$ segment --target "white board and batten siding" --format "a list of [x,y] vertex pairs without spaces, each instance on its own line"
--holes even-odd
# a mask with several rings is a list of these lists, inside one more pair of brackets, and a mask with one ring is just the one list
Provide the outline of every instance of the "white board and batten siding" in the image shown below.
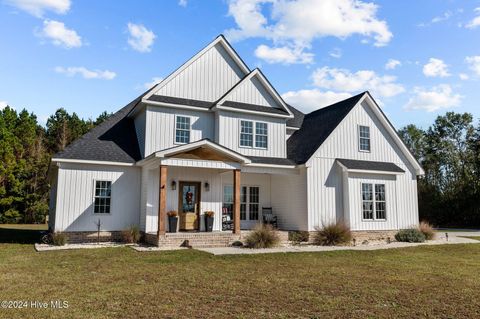
[[240,84],[228,95],[227,100],[232,101],[249,104],[259,105],[269,107],[278,107],[280,106],[266,89],[257,77],[252,77],[245,81]]
[[236,63],[220,43],[218,43],[205,52],[197,59],[193,61],[182,71],[162,86],[159,89],[155,94],[190,99],[213,102],[217,100],[226,92],[230,89],[245,75]]
[[[178,211],[178,197],[180,189],[179,187],[180,181],[201,183],[201,200],[199,210],[201,214],[201,230],[205,230],[203,212],[211,210],[215,212],[215,216],[213,230],[217,231],[221,230],[221,216],[223,204],[223,192],[224,186],[233,184],[233,174],[231,170],[226,171],[222,170],[180,167],[169,167],[167,173],[167,211],[172,210]],[[141,218],[140,228],[147,232],[156,232],[158,225],[158,196],[159,174],[159,168],[148,170],[146,187],[147,191],[145,207],[145,218]],[[267,207],[271,206],[270,176],[266,174],[257,174],[241,173],[241,185],[250,186],[258,186],[260,194],[260,207]],[[172,180],[176,182],[176,189],[172,191],[171,184]],[[209,182],[209,192],[205,188],[205,182]]]
[[191,129],[190,132],[190,143],[207,138],[214,141],[215,135],[215,117],[213,113],[207,112],[187,110],[148,105],[146,109],[146,122],[145,157],[157,151],[181,145],[175,143],[176,116],[185,116],[190,118]]
[[[264,116],[247,114],[234,112],[218,111],[218,125],[219,127],[217,143],[246,156],[277,157],[286,158],[286,128],[285,119],[275,118]],[[255,121],[267,123],[268,131],[268,145],[267,149],[240,146],[240,120]]]
[[[58,171],[55,223],[55,231],[97,231],[96,221],[101,220],[101,230],[118,231],[126,229],[132,225],[138,225],[140,216],[139,209],[141,170],[137,167],[127,167],[102,165],[62,163]],[[94,214],[95,180],[112,181],[111,192],[111,214]]]
[[138,142],[140,151],[142,158],[145,156],[145,150],[146,118],[146,113],[144,110],[140,112],[135,116],[134,121],[135,129]]
[[[415,170],[393,139],[387,132],[380,121],[365,102],[356,106],[352,110],[332,133],[307,163],[308,194],[309,230],[313,230],[317,226],[340,219],[352,220],[352,230],[378,230],[407,228],[418,223],[418,216],[417,183]],[[335,158],[341,158],[394,163],[406,172],[395,176],[395,182],[390,182],[390,176],[375,174],[376,178],[385,180],[390,201],[387,213],[388,223],[372,221],[359,221],[357,218],[362,216],[362,204],[360,200],[360,186],[362,179],[357,176],[349,176],[348,181],[349,189],[347,190],[350,206],[345,214],[350,214],[350,218],[343,216],[344,209],[343,198],[345,184],[340,167],[335,162]],[[370,126],[371,152],[359,152],[358,133],[359,125]],[[367,182],[372,177],[364,176]],[[399,221],[393,224],[395,218]]]

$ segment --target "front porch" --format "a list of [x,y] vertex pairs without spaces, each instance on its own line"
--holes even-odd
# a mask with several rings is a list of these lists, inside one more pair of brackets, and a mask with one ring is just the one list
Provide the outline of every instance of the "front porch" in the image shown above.
[[[297,169],[254,167],[248,165],[248,159],[241,156],[234,158],[232,154],[227,154],[209,149],[200,150],[198,146],[192,150],[165,154],[153,159],[142,167],[142,214],[140,224],[148,243],[159,246],[179,246],[187,240],[193,246],[210,247],[227,246],[233,242],[242,238],[243,232],[251,229],[258,223],[262,222],[262,208],[272,207],[273,213],[278,217],[280,230],[286,226],[290,229],[301,229],[302,219],[306,219],[306,215],[291,216],[294,212],[284,211],[282,203],[290,196],[288,187],[283,187],[287,176],[300,176]],[[168,211],[175,211],[179,216],[176,229],[171,229],[167,216]],[[206,232],[205,211],[213,212],[213,228],[211,232]],[[187,214],[189,222],[185,221]]]

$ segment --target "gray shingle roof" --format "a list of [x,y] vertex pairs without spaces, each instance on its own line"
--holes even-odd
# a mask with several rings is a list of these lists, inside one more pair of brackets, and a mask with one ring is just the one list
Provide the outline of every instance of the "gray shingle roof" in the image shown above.
[[232,101],[227,101],[223,102],[222,106],[230,107],[238,109],[242,109],[247,110],[256,111],[275,114],[289,115],[288,112],[282,109],[265,106],[260,105],[250,104]]
[[279,165],[295,165],[295,163],[291,160],[287,158],[267,157],[261,157],[249,156],[249,159],[253,162],[251,163],[260,164]]
[[291,105],[287,104],[287,105],[294,116],[294,118],[288,119],[286,125],[287,123],[287,127],[301,128],[304,118],[305,114],[300,111]]
[[141,159],[139,147],[133,120],[125,116],[141,101],[142,97],[150,91],[150,89],[121,109],[104,122],[70,144],[62,151],[54,155],[53,158],[66,159],[74,159],[98,161],[108,161],[115,162],[134,163]]
[[148,98],[148,101],[152,101],[159,102],[174,104],[192,106],[192,107],[207,108],[207,109],[211,107],[213,103],[208,101],[195,100],[191,99],[180,98],[176,97],[159,95],[153,95]]
[[345,117],[359,101],[366,92],[362,93],[305,115],[300,129],[294,132],[287,142],[287,157],[296,163],[301,164],[305,163],[329,136]]
[[348,169],[361,170],[376,171],[393,172],[404,173],[405,171],[394,163],[385,162],[367,161],[360,160],[344,159],[336,159],[337,161]]

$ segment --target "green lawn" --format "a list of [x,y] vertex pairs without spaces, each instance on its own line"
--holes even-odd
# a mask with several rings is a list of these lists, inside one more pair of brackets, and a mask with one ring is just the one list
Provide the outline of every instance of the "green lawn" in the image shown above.
[[356,251],[228,256],[214,256],[193,250],[170,252],[136,252],[129,248],[109,248],[90,250],[57,251],[36,253],[31,244],[0,243],[0,300],[67,300],[70,308],[61,310],[43,309],[0,309],[0,318],[153,318],[158,317],[187,318],[387,318],[480,318],[480,244],[428,246],[378,251]]

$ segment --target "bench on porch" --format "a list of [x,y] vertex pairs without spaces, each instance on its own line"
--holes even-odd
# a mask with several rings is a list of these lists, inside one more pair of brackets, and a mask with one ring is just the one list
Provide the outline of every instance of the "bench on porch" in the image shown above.
[[277,216],[276,216],[273,214],[272,207],[262,207],[262,214],[263,224],[271,225],[273,226],[271,227],[278,228]]

